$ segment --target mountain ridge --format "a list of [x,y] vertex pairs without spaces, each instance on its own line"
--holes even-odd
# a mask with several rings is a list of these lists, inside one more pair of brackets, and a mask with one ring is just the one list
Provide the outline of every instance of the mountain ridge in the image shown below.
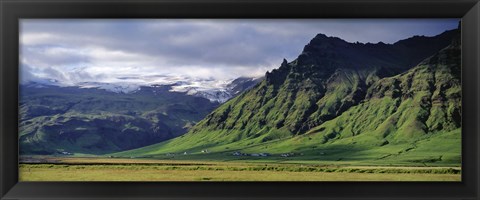
[[[285,117],[276,117],[277,125],[283,124],[285,120],[290,120],[291,123],[290,132],[303,132],[316,124],[333,118],[345,110],[345,108],[358,103],[359,97],[365,95],[366,88],[374,81],[391,74],[395,74],[395,70],[400,67],[394,66],[394,70],[376,65],[383,62],[373,61],[367,61],[373,64],[362,69],[357,69],[349,70],[350,66],[341,66],[344,64],[350,64],[347,59],[338,59],[338,57],[344,57],[344,55],[351,55],[351,52],[329,53],[331,49],[313,56],[307,57],[313,52],[317,52],[320,48],[314,48],[315,50],[311,52],[311,46],[319,46],[324,49],[324,44],[316,45],[317,39],[315,38],[310,43],[306,45],[305,51],[301,53],[297,59],[289,63],[285,59],[282,63],[279,68],[266,73],[264,86],[262,82],[257,87],[264,87],[257,91],[257,96],[263,96],[261,101],[257,99],[259,107],[267,103],[265,100],[275,96],[280,99],[278,103],[288,107],[284,109],[283,113],[275,113],[281,115]],[[440,39],[447,35],[452,36],[456,31],[451,31],[439,35]],[[342,88],[337,88],[337,82],[349,84],[342,84]],[[310,121],[306,124],[300,125],[298,121]],[[331,95],[327,95],[329,98],[322,99],[327,94],[335,94],[336,98]],[[297,99],[296,96],[305,96],[306,99]],[[282,102],[284,98],[292,100],[291,102]],[[292,107],[295,112],[287,114]],[[444,47],[451,43],[451,38],[446,43]],[[280,85],[284,85],[286,88],[276,88]],[[429,56],[442,48],[436,49]],[[260,116],[256,121],[263,121]],[[263,112],[270,112],[266,108]],[[349,44],[342,40],[343,44]],[[296,109],[299,106],[305,108]],[[357,60],[356,54],[353,59]],[[317,116],[309,117],[310,114]],[[258,108],[251,108],[252,111]],[[207,115],[207,122],[210,122]],[[277,96],[279,92],[282,96]],[[334,39],[335,42],[340,39]],[[326,37],[322,37],[322,41]]]
[[[213,151],[226,152],[234,150],[278,153],[282,151],[299,151],[310,155],[313,160],[320,156],[311,149],[322,149],[327,152],[336,152],[330,159],[344,159],[341,157],[356,155],[351,149],[358,143],[359,149],[368,148],[378,149],[371,159],[378,159],[384,156],[393,157],[400,151],[407,155],[413,149],[422,149],[415,146],[420,141],[424,147],[432,144],[428,140],[437,141],[445,137],[453,151],[449,152],[443,148],[436,147],[448,162],[459,162],[459,128],[458,119],[460,108],[459,70],[460,66],[459,47],[459,29],[444,32],[436,37],[415,37],[391,45],[383,44],[375,45],[392,48],[384,51],[378,50],[371,52],[371,56],[358,56],[370,53],[364,49],[372,45],[366,44],[353,53],[349,46],[359,46],[339,39],[329,39],[324,35],[318,35],[308,44],[298,58],[290,62],[284,60],[279,68],[266,73],[265,80],[250,90],[228,101],[211,113],[181,137],[155,145],[115,155],[159,155],[165,152],[190,151],[207,148]],[[388,113],[396,113],[395,108],[402,106],[397,117],[392,117]],[[427,134],[444,128],[451,127],[438,134]],[[387,51],[397,51],[400,55],[388,55]],[[335,151],[334,146],[339,149],[346,148],[344,153]],[[429,150],[423,149],[418,155],[426,155]],[[409,158],[405,162],[417,162],[416,158]],[[429,96],[436,100],[427,101],[425,95]],[[367,60],[354,63],[362,57]],[[452,101],[445,104],[447,96]],[[437,104],[443,97],[444,104]],[[398,63],[399,58],[406,55],[402,61]],[[345,117],[351,114],[357,118]],[[370,133],[362,135],[362,130]],[[414,73],[422,75],[415,78]],[[370,120],[362,123],[361,119]],[[433,85],[438,89],[432,91]],[[410,48],[412,52],[404,52]],[[408,99],[404,103],[401,98]],[[422,112],[418,116],[414,112]],[[426,118],[425,112],[430,113]],[[419,49],[423,45],[428,47]]]
[[[20,154],[57,154],[62,152],[75,153],[102,154],[142,147],[182,135],[192,126],[220,104],[216,101],[196,95],[190,95],[185,92],[171,92],[172,85],[163,85],[141,86],[133,92],[126,93],[103,89],[104,84],[94,84],[79,86],[62,87],[48,84],[36,83],[20,84],[20,123],[19,130]],[[233,80],[228,86],[229,94],[228,98],[235,96],[234,92],[240,92],[248,89],[256,84],[257,79],[244,77]]]

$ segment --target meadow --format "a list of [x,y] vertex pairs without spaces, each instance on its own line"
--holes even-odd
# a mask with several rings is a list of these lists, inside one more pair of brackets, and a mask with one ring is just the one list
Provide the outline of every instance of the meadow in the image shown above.
[[20,181],[461,181],[461,169],[457,167],[434,166],[430,167],[414,166],[382,166],[352,165],[347,163],[339,164],[318,164],[279,162],[239,161],[225,162],[177,160],[134,159],[118,158],[45,158],[49,163],[20,163]]

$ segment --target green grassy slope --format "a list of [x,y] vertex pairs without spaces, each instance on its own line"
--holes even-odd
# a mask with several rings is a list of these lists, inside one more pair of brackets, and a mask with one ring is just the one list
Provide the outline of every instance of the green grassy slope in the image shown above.
[[206,99],[191,96],[181,93],[168,92],[168,87],[144,87],[139,91],[130,94],[116,93],[98,89],[84,89],[72,87],[36,87],[22,86],[21,90],[19,135],[20,149],[20,154],[54,154],[63,151],[74,153],[101,154],[137,148],[166,140],[180,135],[186,132],[188,128],[200,120],[218,105]]
[[[342,46],[346,43],[335,43],[340,49],[328,49],[331,41],[323,39],[319,44],[309,44],[305,49],[311,49],[314,45],[317,50],[304,52],[298,59],[290,63],[284,61],[279,69],[267,74],[264,81],[251,90],[225,103],[192,128],[190,132],[178,138],[147,147],[115,154],[115,156],[163,156],[168,153],[190,153],[184,158],[215,159],[245,159],[241,157],[232,157],[231,152],[238,151],[249,153],[267,152],[275,155],[261,160],[279,160],[282,153],[296,153],[289,160],[366,162],[382,164],[396,163],[420,165],[427,164],[460,164],[461,135],[460,126],[461,122],[460,50],[459,37],[449,46],[420,62],[416,67],[395,76],[384,77],[402,66],[393,59],[378,57],[360,61],[367,66],[359,69],[349,65],[350,61],[358,59],[352,50]],[[207,155],[198,152],[207,148],[211,153]],[[390,68],[380,67],[389,62]],[[353,55],[354,59],[346,59]]]

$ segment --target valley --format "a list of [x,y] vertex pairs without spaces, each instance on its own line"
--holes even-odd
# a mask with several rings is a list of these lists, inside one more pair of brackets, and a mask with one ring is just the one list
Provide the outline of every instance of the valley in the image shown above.
[[212,80],[178,81],[171,84],[128,87],[91,83],[78,87],[35,84],[21,86],[20,121],[20,178],[25,181],[266,181],[461,181],[462,153],[462,130],[461,51],[460,28],[432,36],[414,36],[391,44],[348,42],[340,38],[317,34],[303,49],[296,59],[288,61],[284,58],[279,66],[259,78],[240,77],[228,83]]
[[[103,154],[138,148],[170,139],[184,134],[191,127],[220,104],[217,100],[223,98],[225,94],[218,91],[211,91],[207,97],[206,92],[189,94],[188,92],[172,91],[172,87],[180,85],[175,84],[144,86],[129,92],[120,90],[121,87],[95,83],[85,84],[81,87],[66,87],[37,83],[29,83],[20,86],[21,97],[19,106],[20,122],[19,134],[21,147],[20,154],[24,155],[81,154]],[[241,77],[226,85],[227,99],[252,87],[259,80]]]

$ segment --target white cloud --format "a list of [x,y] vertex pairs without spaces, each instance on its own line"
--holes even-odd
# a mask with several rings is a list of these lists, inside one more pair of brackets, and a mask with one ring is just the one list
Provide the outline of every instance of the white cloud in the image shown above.
[[[261,19],[247,20],[175,19],[109,20],[25,19],[21,21],[21,36],[20,34],[22,80],[54,79],[66,84],[90,81],[111,83],[130,81],[136,84],[147,84],[172,81],[158,75],[170,75],[177,78],[185,77],[206,79],[210,78],[226,80],[241,76],[262,76],[268,70],[278,67],[284,57],[290,60],[296,58],[306,44],[318,33],[336,36],[351,42],[377,42],[381,41],[389,43],[415,35],[435,35],[447,29],[455,28],[458,21],[453,19],[435,20],[424,19],[420,20],[347,20],[315,20],[311,19],[301,20],[275,20]],[[142,77],[124,79],[120,77]]]

